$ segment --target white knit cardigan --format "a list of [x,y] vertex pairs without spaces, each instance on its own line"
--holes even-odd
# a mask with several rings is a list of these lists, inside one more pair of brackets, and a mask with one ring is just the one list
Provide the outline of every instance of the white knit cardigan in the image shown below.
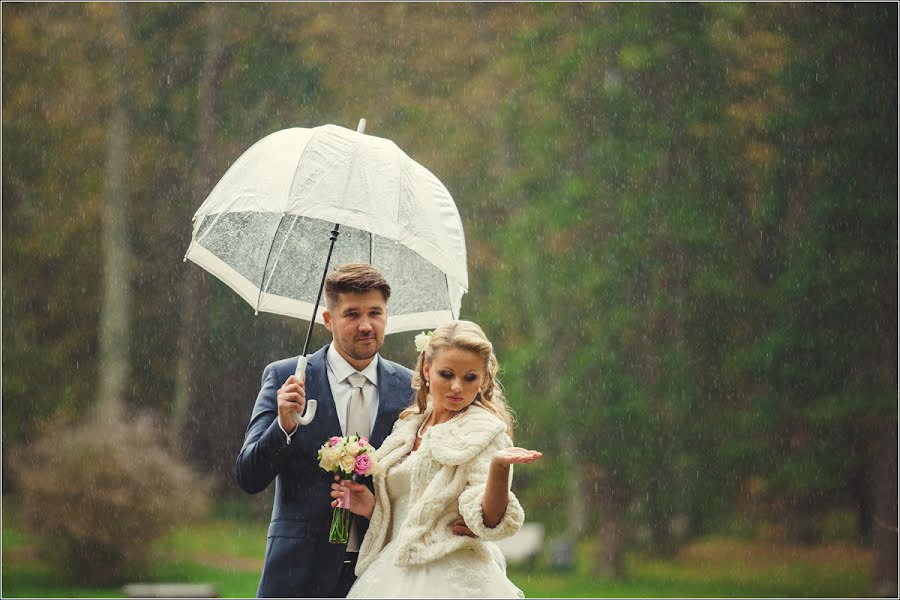
[[[496,451],[513,445],[503,422],[481,407],[471,405],[459,417],[428,429],[417,452],[422,453],[411,477],[411,500],[406,519],[398,534],[395,526],[397,549],[395,564],[402,567],[426,564],[465,547],[471,548],[483,560],[498,560],[499,550],[490,541],[510,537],[523,525],[524,511],[514,494],[510,491],[506,511],[500,523],[492,529],[483,524],[482,506],[491,458]],[[385,545],[391,513],[390,499],[386,489],[385,472],[411,451],[419,427],[428,413],[407,418],[398,420],[376,454],[379,466],[374,478],[376,501],[368,529],[361,547],[355,572],[361,575]],[[452,530],[452,523],[460,514],[477,538],[455,535]]]

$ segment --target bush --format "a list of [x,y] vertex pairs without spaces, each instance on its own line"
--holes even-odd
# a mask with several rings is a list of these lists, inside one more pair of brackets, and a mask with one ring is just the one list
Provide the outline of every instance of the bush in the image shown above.
[[60,568],[72,581],[84,584],[109,584],[121,582],[147,565],[152,542],[175,526],[203,513],[208,507],[210,483],[207,478],[199,477],[169,452],[162,443],[158,428],[147,416],[134,419],[120,419],[108,424],[93,419],[77,426],[46,432],[35,442],[13,452],[8,463],[15,479],[24,526],[42,540],[39,550],[43,557]]

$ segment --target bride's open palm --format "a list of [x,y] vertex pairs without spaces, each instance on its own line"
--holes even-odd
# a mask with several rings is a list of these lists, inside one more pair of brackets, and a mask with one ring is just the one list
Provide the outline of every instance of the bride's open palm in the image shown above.
[[492,456],[492,463],[497,466],[508,467],[513,464],[524,464],[533,462],[542,457],[542,452],[531,450],[520,447],[511,447],[499,450]]

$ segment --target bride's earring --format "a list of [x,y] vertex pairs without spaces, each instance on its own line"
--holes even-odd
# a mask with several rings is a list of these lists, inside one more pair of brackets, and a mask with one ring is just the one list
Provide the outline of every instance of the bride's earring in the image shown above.
[[426,379],[425,382],[425,386],[427,389],[430,385],[430,381]]

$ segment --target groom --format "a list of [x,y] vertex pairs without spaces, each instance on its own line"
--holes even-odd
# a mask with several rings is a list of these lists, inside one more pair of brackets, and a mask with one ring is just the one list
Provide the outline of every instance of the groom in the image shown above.
[[[294,376],[298,357],[280,360],[267,366],[235,468],[238,483],[243,490],[254,495],[276,480],[274,504],[267,542],[264,567],[257,593],[258,597],[345,597],[355,579],[356,556],[369,521],[355,516],[348,545],[332,544],[328,541],[332,513],[330,490],[332,476],[319,468],[316,450],[331,437],[359,433],[366,436],[377,449],[390,432],[400,412],[412,403],[411,370],[378,356],[384,339],[390,286],[376,269],[366,264],[351,263],[336,267],[325,278],[326,309],[322,316],[334,340],[309,357],[304,383]],[[303,414],[307,397],[318,401],[316,416],[307,426],[295,425],[291,412]]]

